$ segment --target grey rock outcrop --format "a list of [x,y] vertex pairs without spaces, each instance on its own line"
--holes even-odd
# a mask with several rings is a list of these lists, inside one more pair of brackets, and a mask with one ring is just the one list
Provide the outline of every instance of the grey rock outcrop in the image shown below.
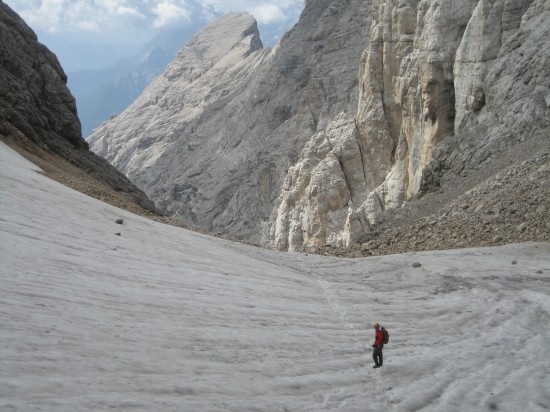
[[110,187],[115,191],[125,194],[144,209],[155,211],[153,203],[122,174],[104,160],[88,150],[88,145],[82,137],[74,99],[66,85],[67,78],[54,54],[38,42],[35,34],[16,13],[0,0],[0,138],[34,154],[39,153],[53,154],[81,169],[82,173],[92,176],[98,181]]
[[152,198],[162,211],[209,230],[257,243],[268,240],[268,221],[289,167],[296,163],[299,153],[312,134],[324,130],[339,112],[354,114],[358,103],[357,69],[368,38],[370,23],[370,1],[349,0],[345,1],[316,0],[308,2],[297,25],[284,36],[274,49],[262,49],[255,20],[247,14],[230,14],[219,19],[196,35],[178,54],[165,73],[155,80],[127,110],[95,131],[89,139],[92,150],[109,160]]
[[316,133],[304,147],[301,158],[298,163],[290,168],[282,188],[279,207],[273,212],[270,236],[274,248],[281,250],[299,250],[305,245],[312,247],[321,247],[327,243],[339,246],[347,246],[345,240],[341,235],[341,231],[364,233],[363,223],[352,207],[357,198],[368,194],[360,192],[365,188],[362,158],[358,132],[354,118],[342,114],[334,119],[325,130]]
[[372,12],[373,20],[369,47],[361,64],[359,105],[356,118],[333,124],[326,132],[314,135],[303,151],[297,165],[290,169],[277,206],[270,221],[270,240],[273,247],[293,250],[324,245],[350,246],[376,225],[379,216],[434,188],[451,187],[458,178],[482,169],[519,142],[531,139],[544,142],[550,135],[549,111],[545,99],[550,92],[550,2],[543,0],[473,0],[462,2],[447,0],[398,1],[387,0],[374,4]]

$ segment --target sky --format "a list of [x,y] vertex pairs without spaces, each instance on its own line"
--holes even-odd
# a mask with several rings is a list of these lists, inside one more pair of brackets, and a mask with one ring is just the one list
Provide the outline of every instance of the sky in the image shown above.
[[[15,10],[37,34],[40,40],[58,55],[63,64],[64,57],[68,52],[82,55],[82,59],[86,58],[85,50],[93,44],[104,46],[105,53],[118,57],[126,51],[127,57],[134,53],[160,30],[174,28],[202,26],[217,16],[231,11],[246,11],[256,16],[264,44],[272,46],[298,19],[304,5],[304,0],[117,0],[8,0],[4,2]],[[105,66],[104,62],[96,61],[97,66]],[[65,69],[71,71],[73,66]],[[93,65],[92,61],[88,65]]]
[[[84,195],[47,178],[35,167],[0,141],[0,295],[0,411],[46,410],[60,412],[115,411],[296,411],[311,412],[420,411],[518,411],[541,412],[550,409],[550,243],[535,243],[352,259],[279,252],[225,241],[146,219]],[[372,369],[373,322],[380,321],[390,333],[382,368]]]

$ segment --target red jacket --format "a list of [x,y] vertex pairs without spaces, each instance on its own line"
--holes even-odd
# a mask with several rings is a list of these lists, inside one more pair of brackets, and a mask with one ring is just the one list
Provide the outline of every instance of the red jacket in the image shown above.
[[374,345],[376,346],[383,345],[384,334],[383,333],[381,329],[379,329],[375,331],[375,338]]

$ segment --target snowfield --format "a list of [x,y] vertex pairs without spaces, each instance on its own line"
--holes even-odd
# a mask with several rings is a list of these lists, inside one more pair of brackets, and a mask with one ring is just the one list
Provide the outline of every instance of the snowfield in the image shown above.
[[[325,411],[545,411],[550,409],[550,244],[530,243],[494,248],[431,252],[351,260],[271,251],[212,238],[142,218],[83,195],[37,173],[38,169],[0,142],[0,411]],[[372,323],[379,320],[391,332],[390,343],[384,348],[384,368],[372,369]]]

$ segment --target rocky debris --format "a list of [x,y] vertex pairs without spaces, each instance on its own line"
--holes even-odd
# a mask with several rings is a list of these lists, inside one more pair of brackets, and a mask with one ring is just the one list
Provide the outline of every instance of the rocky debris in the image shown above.
[[[545,152],[536,154],[528,160],[520,160],[516,163],[503,168],[470,189],[461,194],[459,189],[455,197],[445,205],[438,205],[434,211],[429,203],[433,197],[411,201],[402,211],[401,220],[393,220],[389,217],[361,239],[361,243],[354,244],[351,248],[336,248],[329,246],[301,249],[304,251],[330,255],[351,257],[381,255],[421,251],[490,246],[529,241],[550,241],[550,151],[547,144]],[[466,209],[461,208],[465,204],[472,205]],[[424,216],[417,217],[424,212]]]
[[124,224],[124,219],[118,218],[120,219],[116,219],[115,222],[115,223],[120,225]]
[[153,213],[155,209],[153,203],[123,175],[103,159],[90,152],[87,144],[81,136],[81,127],[77,115],[75,101],[66,85],[67,78],[54,54],[38,42],[35,33],[27,26],[23,20],[4,3],[0,1],[0,138],[39,166],[50,176],[93,196],[99,186],[109,194],[108,198],[120,199],[125,205],[133,204],[136,208]]

